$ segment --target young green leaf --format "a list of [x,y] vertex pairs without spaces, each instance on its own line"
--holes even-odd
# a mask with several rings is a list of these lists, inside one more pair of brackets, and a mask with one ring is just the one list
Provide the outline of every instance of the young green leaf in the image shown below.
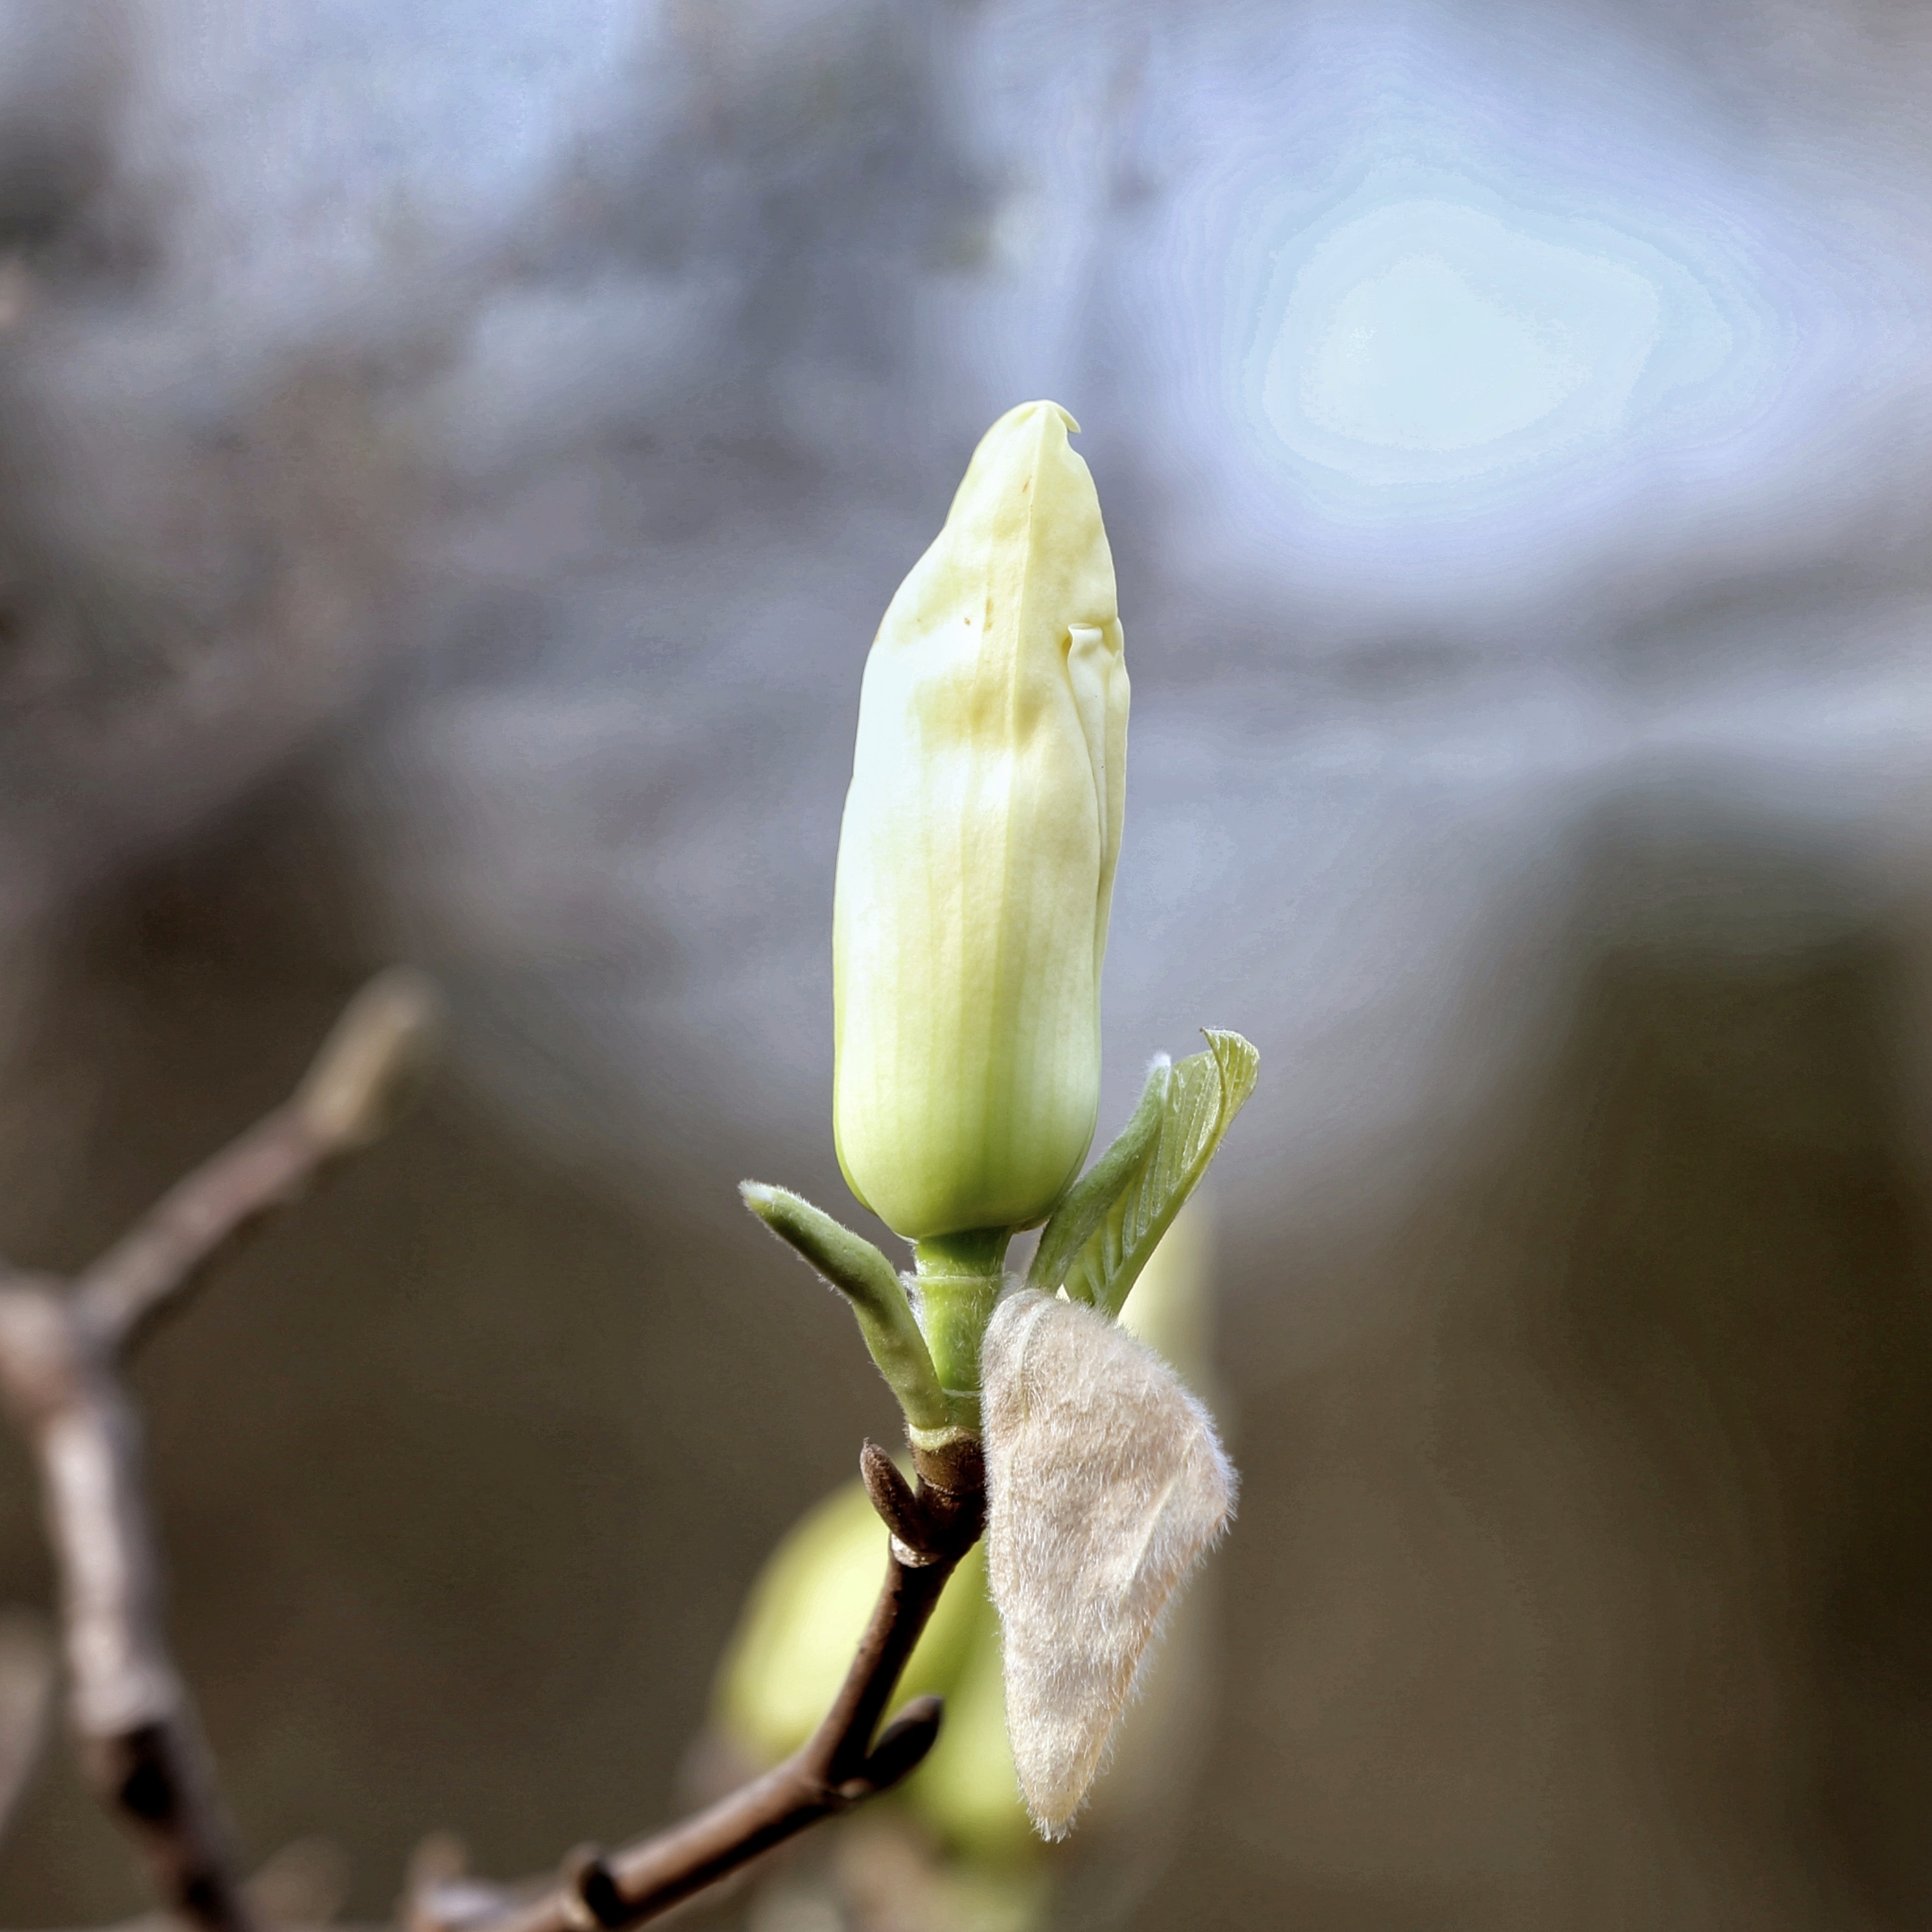
[[1254,1089],[1259,1055],[1249,1041],[1231,1030],[1203,1029],[1209,1048],[1174,1065],[1167,1080],[1157,1136],[1146,1155],[1125,1178],[1105,1213],[1066,1267],[1063,1284],[1069,1299],[1089,1302],[1107,1316],[1117,1317],[1142,1268],[1204,1173],[1231,1122]]
[[[1050,1294],[1066,1279],[1069,1266],[1104,1221],[1108,1211],[1145,1164],[1159,1134],[1173,1072],[1171,1060],[1163,1053],[1151,1064],[1142,1096],[1126,1126],[1092,1168],[1070,1191],[1044,1228],[1028,1276],[1028,1287]],[[1070,1284],[1069,1293],[1078,1299],[1087,1299]]]
[[885,1254],[796,1194],[778,1188],[747,1181],[740,1188],[747,1207],[850,1302],[873,1359],[898,1400],[910,1426],[919,1430],[944,1430],[951,1425],[948,1405],[927,1346],[898,1276]]

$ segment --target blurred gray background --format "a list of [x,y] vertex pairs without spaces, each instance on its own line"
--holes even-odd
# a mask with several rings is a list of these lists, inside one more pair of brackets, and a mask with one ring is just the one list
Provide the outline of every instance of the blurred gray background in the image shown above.
[[[1114,538],[1135,688],[1129,815],[1107,974],[1108,1124],[1150,1055],[1224,1023],[1260,1044],[1265,1079],[1218,1168],[1223,1372],[1245,1504],[1216,1569],[1220,1694],[1199,1775],[1173,1779],[1168,1864],[1131,1919],[1141,1928],[1907,1928],[1932,1913],[1932,12],[1884,0],[1399,4],[1399,0],[7,0],[0,29],[0,1248],[21,1265],[71,1267],[284,1089],[360,975],[404,956],[442,978],[456,1013],[450,1066],[397,1139],[258,1242],[142,1366],[179,1638],[252,1853],[320,1831],[349,1853],[356,1912],[386,1911],[421,1834],[449,1825],[500,1875],[666,1817],[723,1636],[765,1549],[891,1419],[843,1313],[740,1214],[738,1177],[781,1179],[846,1212],[828,1132],[830,881],[864,649],[988,420],[1040,394],[1077,415]],[[95,1922],[142,1902],[131,1862],[55,1752],[0,1857],[0,1924]],[[0,1445],[0,1603],[45,1601],[48,1580],[23,1459]]]

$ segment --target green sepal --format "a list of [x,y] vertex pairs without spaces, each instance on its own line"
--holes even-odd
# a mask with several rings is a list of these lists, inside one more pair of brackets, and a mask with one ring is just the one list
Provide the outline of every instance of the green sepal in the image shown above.
[[1069,1298],[1089,1302],[1107,1316],[1117,1318],[1132,1285],[1180,1209],[1199,1182],[1233,1119],[1253,1090],[1258,1070],[1258,1052],[1242,1036],[1224,1030],[1203,1029],[1209,1049],[1174,1064],[1166,1084],[1157,1136],[1139,1164],[1132,1168],[1067,1267],[1063,1284]]
[[945,1430],[951,1419],[945,1394],[897,1273],[881,1250],[800,1197],[780,1188],[747,1181],[740,1188],[746,1205],[772,1232],[797,1251],[852,1307],[869,1350],[912,1428],[923,1430]]
[[1070,1297],[1090,1300],[1090,1285],[1083,1273],[1077,1289],[1067,1270],[1147,1160],[1159,1133],[1174,1069],[1165,1053],[1152,1062],[1141,1097],[1128,1123],[1100,1158],[1063,1198],[1045,1226],[1028,1274],[1027,1287],[1050,1294],[1065,1281]]

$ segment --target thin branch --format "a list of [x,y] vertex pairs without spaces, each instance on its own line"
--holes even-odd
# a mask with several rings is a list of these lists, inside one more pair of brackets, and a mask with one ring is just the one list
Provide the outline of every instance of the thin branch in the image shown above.
[[17,1806],[27,1787],[39,1755],[54,1673],[53,1648],[37,1619],[17,1612],[0,1615],[0,1842],[4,1842]]
[[975,1445],[956,1445],[944,1465],[923,1458],[917,1490],[908,1489],[884,1453],[869,1444],[860,1467],[892,1534],[886,1579],[841,1691],[812,1737],[787,1761],[691,1818],[608,1856],[583,1851],[572,1854],[557,1881],[534,1897],[486,1890],[470,1881],[445,1878],[425,1885],[411,1902],[410,1932],[618,1932],[653,1919],[820,1820],[846,1811],[896,1784],[921,1762],[938,1735],[940,1699],[917,1698],[874,1738],[907,1661],[956,1565],[981,1532],[984,1506],[983,1474]]
[[0,1292],[0,1390],[38,1464],[45,1516],[60,1579],[61,1616],[72,1723],[84,1769],[103,1804],[137,1841],[163,1899],[183,1917],[211,1932],[251,1932],[253,1921],[234,1877],[226,1828],[187,1694],[169,1656],[163,1630],[157,1558],[141,1474],[139,1428],[112,1356],[80,1316],[79,1304],[55,1282],[16,1279]]
[[179,1185],[71,1288],[47,1276],[0,1274],[0,1394],[34,1456],[60,1583],[60,1616],[72,1725],[83,1766],[103,1804],[140,1846],[165,1905],[207,1932],[254,1932],[257,1920],[237,1877],[225,1816],[194,1711],[165,1641],[157,1550],[141,1465],[140,1427],[121,1373],[129,1351],[161,1309],[177,1303],[242,1231],[299,1194],[328,1163],[375,1139],[387,1124],[434,1023],[434,996],[416,975],[384,974],[351,1004],[293,1099]]
[[346,1009],[295,1096],[168,1192],[135,1227],[79,1277],[73,1289],[84,1319],[112,1350],[126,1348],[162,1309],[184,1299],[218,1258],[267,1214],[297,1199],[326,1167],[377,1139],[394,1118],[432,1042],[439,1012],[434,990],[419,974],[397,968],[372,980]]

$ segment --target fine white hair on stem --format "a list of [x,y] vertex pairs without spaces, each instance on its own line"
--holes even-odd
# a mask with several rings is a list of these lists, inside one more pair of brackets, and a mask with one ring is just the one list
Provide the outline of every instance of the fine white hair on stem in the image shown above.
[[983,1349],[989,1580],[1003,1626],[1008,1731],[1022,1791],[1036,1822],[1047,1838],[1063,1837],[1099,1770],[1166,1606],[1232,1518],[1237,1480],[1206,1410],[1160,1358],[1115,1323],[1084,1305],[1027,1291],[1004,1299],[990,1322]]

